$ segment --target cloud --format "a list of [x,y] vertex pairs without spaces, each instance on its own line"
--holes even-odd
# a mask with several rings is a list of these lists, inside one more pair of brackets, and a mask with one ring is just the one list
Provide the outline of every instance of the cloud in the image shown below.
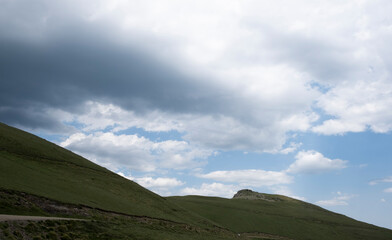
[[[267,187],[275,193],[284,195],[301,200],[305,200],[305,198],[296,195],[291,192],[289,188],[285,185],[293,182],[294,177],[288,173],[295,174],[302,173],[309,174],[320,173],[329,171],[342,169],[346,167],[347,161],[336,159],[332,160],[325,157],[320,153],[315,151],[302,151],[297,153],[295,162],[291,164],[287,170],[279,171],[268,171],[257,169],[222,171],[215,171],[203,174],[198,173],[196,176],[202,178],[209,179],[222,182],[231,183],[243,188],[246,187]],[[300,146],[300,144],[292,144],[294,148]],[[343,199],[344,195],[339,198],[333,200],[344,200]],[[328,200],[326,204],[332,200]]]
[[171,189],[177,187],[184,185],[186,183],[174,178],[159,177],[155,178],[146,176],[144,177],[133,177],[130,175],[125,175],[125,174],[121,172],[117,172],[117,174],[128,179],[136,182],[142,186],[158,194],[163,195],[171,195]]
[[291,142],[288,147],[285,148],[280,151],[280,153],[284,154],[288,154],[293,152],[297,150],[298,148],[302,146],[302,143],[299,143]]
[[392,130],[392,115],[389,110],[392,106],[392,85],[388,79],[382,80],[361,81],[354,83],[342,83],[329,91],[319,99],[318,106],[328,114],[332,116],[332,119],[325,120],[321,125],[315,126],[312,130],[317,133],[329,135],[343,134],[347,132],[362,132],[369,129],[377,133],[385,133]]
[[201,164],[200,160],[209,156],[212,152],[208,150],[194,148],[185,141],[178,141],[170,140],[158,142],[154,142],[144,137],[140,137],[136,135],[125,135],[127,134],[116,135],[110,132],[97,132],[87,135],[83,133],[77,133],[72,135],[59,145],[63,146],[99,164],[114,170],[116,170],[122,167],[126,167],[132,170],[147,171],[154,171],[157,167],[178,169],[187,168],[191,168]]
[[0,106],[0,118],[2,122],[8,123],[12,123],[16,127],[24,129],[28,131],[34,130],[44,132],[51,134],[71,134],[76,132],[78,130],[74,127],[69,125],[63,124],[62,121],[66,121],[72,119],[72,115],[67,112],[57,109],[53,108],[49,108],[44,105],[38,104],[32,104],[27,107],[23,106],[23,107]]
[[[41,0],[32,3],[25,0],[13,1],[5,0],[0,3],[0,62],[1,81],[0,86],[0,121],[25,128],[58,132],[68,136],[76,130],[67,120],[45,113],[51,109],[62,111],[84,126],[83,131],[102,130],[109,125],[115,131],[136,126],[148,131],[179,131],[185,140],[191,144],[215,150],[234,150],[279,153],[288,153],[296,147],[282,148],[291,140],[287,133],[311,131],[327,135],[370,130],[383,133],[391,130],[391,85],[389,81],[391,74],[391,36],[384,12],[392,7],[388,0],[381,3],[348,1],[337,6],[336,3],[300,1],[280,1],[274,4],[265,2],[239,1],[224,4],[220,1],[193,1],[187,2],[157,1],[151,4],[129,1],[66,1],[56,2]],[[318,125],[319,114],[327,119]]]
[[216,171],[205,174],[197,175],[202,178],[211,179],[217,181],[228,182],[238,184],[241,186],[251,186],[255,187],[266,186],[270,186],[282,184],[288,184],[292,182],[292,177],[283,172],[271,171],[257,170],[252,169],[248,170],[244,170],[222,171]]
[[[112,45],[108,43],[91,44],[73,39],[68,43],[66,39],[49,46],[42,52],[33,45],[13,46],[19,43],[5,43],[0,46],[9,49],[9,55],[14,56],[31,55],[23,58],[7,59],[7,66],[2,66],[1,71],[9,81],[2,89],[0,100],[2,120],[10,124],[21,124],[31,128],[41,128],[60,129],[60,126],[66,124],[62,119],[50,118],[43,114],[31,120],[38,111],[34,110],[33,114],[13,114],[13,112],[26,113],[32,112],[32,104],[38,105],[43,109],[59,109],[70,115],[74,115],[76,120],[87,124],[85,129],[102,128],[108,125],[119,125],[123,129],[131,125],[139,125],[149,131],[158,131],[179,130],[186,133],[184,137],[188,140],[202,145],[224,150],[277,151],[286,142],[286,131],[308,130],[316,117],[310,111],[311,99],[314,91],[307,88],[304,81],[295,83],[303,99],[293,101],[288,96],[289,89],[276,90],[276,85],[271,83],[269,79],[262,83],[254,82],[234,87],[226,87],[210,77],[200,80],[182,73],[178,73],[169,66],[160,65],[152,58],[131,50],[121,51],[115,46],[111,49],[104,48],[100,45]],[[24,77],[14,70],[16,65],[24,69],[29,69]],[[289,73],[281,77],[282,85],[289,81]],[[261,97],[253,92],[259,90],[267,93]],[[26,92],[20,89],[21,84],[30,90]],[[271,101],[280,106],[274,110]],[[274,89],[274,94],[268,93],[268,89]],[[49,70],[43,71],[44,66],[50,66]],[[119,64],[114,63],[109,59],[116,59]],[[38,63],[28,59],[40,59]],[[34,85],[31,85],[30,79],[34,79]],[[128,118],[135,120],[127,123]],[[48,124],[49,120],[55,123]],[[280,111],[283,105],[284,111]],[[94,123],[91,121],[100,119]]]
[[392,193],[392,188],[386,188],[388,189],[384,189],[384,192],[388,193]]
[[165,178],[157,177],[159,178],[146,177],[142,177],[140,178],[135,178],[135,181],[139,183],[141,185],[147,188],[153,187],[160,188],[166,188],[175,187],[179,186],[184,185],[184,182],[180,181],[175,178]]
[[[293,151],[301,145],[300,143],[291,143],[287,148],[280,150],[280,146],[284,144],[286,136],[280,127],[275,125],[275,130],[271,129],[267,131],[263,128],[260,129],[237,120],[235,118],[222,115],[211,116],[207,115],[200,115],[173,113],[169,113],[158,110],[149,111],[142,114],[134,111],[125,109],[113,104],[107,104],[98,102],[88,101],[81,108],[84,110],[79,114],[67,114],[72,116],[72,121],[82,126],[81,130],[86,132],[109,129],[114,132],[118,132],[133,127],[140,128],[149,132],[162,132],[175,131],[180,132],[187,141],[206,148],[224,150],[250,150],[258,152],[279,152],[286,154]],[[249,135],[250,131],[254,134]],[[291,122],[297,120],[289,120]]]
[[212,196],[216,196],[228,198],[232,198],[237,191],[238,191],[238,187],[237,187],[233,185],[227,185],[220,183],[218,183],[214,182],[214,183],[207,184],[209,183],[203,183],[199,188],[187,187],[181,190],[180,193],[183,195],[193,195]]
[[69,149],[95,162],[112,170],[116,170],[117,166],[125,166],[132,169],[144,171],[153,171],[155,168],[156,160],[150,152],[153,143],[143,137],[139,137],[135,135],[123,135],[117,136],[111,133],[98,132],[93,134],[88,135],[81,133],[77,133],[72,135],[60,144],[61,146]]
[[367,164],[361,164],[360,163],[359,168],[365,168],[369,165]]
[[325,157],[319,152],[312,150],[307,151],[301,151],[297,153],[296,157],[296,161],[290,165],[286,171],[289,173],[297,173],[312,174],[325,172],[329,171],[338,170],[346,168],[347,161],[339,159],[330,159]]
[[[229,51],[240,41],[249,39],[243,27],[242,17],[234,18],[230,16],[238,11],[237,4],[225,4],[225,9],[216,3],[182,3],[143,5],[121,2],[110,4],[103,2],[63,2],[56,4],[49,1],[40,1],[29,11],[22,10],[31,4],[25,1],[2,3],[2,18],[7,24],[0,24],[2,35],[0,39],[1,61],[0,71],[3,75],[0,91],[0,119],[11,125],[19,124],[34,129],[57,129],[67,126],[67,122],[41,114],[39,118],[32,114],[11,114],[16,111],[20,113],[37,112],[31,105],[39,105],[41,109],[59,109],[73,116],[76,120],[86,124],[85,130],[101,129],[108,125],[124,128],[130,125],[138,125],[149,131],[161,131],[180,130],[188,141],[221,150],[278,151],[286,141],[286,131],[307,131],[315,120],[315,114],[311,108],[313,99],[319,95],[318,91],[309,86],[310,77],[305,73],[286,64],[269,65],[245,62]],[[178,14],[176,5],[181,5],[185,14]],[[208,25],[200,23],[198,19],[211,19]],[[215,31],[221,31],[229,36],[221,38]],[[206,8],[213,10],[214,14],[205,12]],[[234,24],[225,24],[228,19]],[[181,20],[185,16],[195,16]],[[157,8],[161,9],[151,15]]]
[[73,120],[83,125],[82,131],[91,131],[104,130],[111,127],[113,132],[119,132],[119,131],[134,127],[143,129],[149,132],[167,132],[172,130],[183,131],[183,127],[179,121],[178,117],[174,117],[167,113],[156,110],[150,111],[144,114],[141,114],[131,110],[127,110],[117,105],[104,103],[93,101],[87,101],[83,107],[84,111],[74,116]]
[[349,200],[356,196],[355,195],[351,195],[345,194],[338,192],[337,193],[338,196],[337,196],[329,200],[321,200],[316,202],[316,204],[323,206],[344,206],[348,205],[348,200]]
[[373,180],[369,182],[369,185],[375,185],[379,183],[391,183],[392,181],[392,176],[388,176],[390,177],[387,177],[380,179]]

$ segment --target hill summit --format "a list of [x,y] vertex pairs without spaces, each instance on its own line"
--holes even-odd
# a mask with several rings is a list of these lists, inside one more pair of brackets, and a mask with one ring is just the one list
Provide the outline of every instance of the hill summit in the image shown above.
[[249,189],[241,189],[243,190],[239,190],[233,197],[233,199],[239,199],[258,200],[263,200],[273,202],[279,201],[283,201],[283,198],[278,195],[274,195],[256,192]]

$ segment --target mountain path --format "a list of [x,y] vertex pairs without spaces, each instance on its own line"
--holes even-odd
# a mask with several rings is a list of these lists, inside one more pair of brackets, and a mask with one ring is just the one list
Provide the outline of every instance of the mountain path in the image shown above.
[[61,220],[80,221],[88,221],[84,219],[69,218],[55,217],[37,216],[33,216],[15,215],[10,215],[0,214],[0,222],[9,221],[34,221],[53,220]]
[[293,239],[281,236],[271,234],[256,232],[249,232],[247,233],[241,233],[240,235],[245,237],[254,239],[277,240],[293,240]]

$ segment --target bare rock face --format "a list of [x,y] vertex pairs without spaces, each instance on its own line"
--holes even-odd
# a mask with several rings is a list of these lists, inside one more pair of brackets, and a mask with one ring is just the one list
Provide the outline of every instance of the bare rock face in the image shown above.
[[272,195],[261,193],[255,192],[249,189],[245,189],[238,191],[233,197],[233,199],[240,199],[259,200],[263,200],[273,202],[277,201],[281,201],[281,199]]

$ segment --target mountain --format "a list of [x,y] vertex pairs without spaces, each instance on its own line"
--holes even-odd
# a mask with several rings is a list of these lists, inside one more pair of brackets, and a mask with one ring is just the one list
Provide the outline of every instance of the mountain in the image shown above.
[[[97,235],[82,235],[89,230],[99,227],[102,232],[111,231],[112,237],[103,237],[102,239],[129,239],[129,235],[139,230],[139,236],[134,239],[159,239],[167,235],[172,239],[179,239],[185,233],[190,240],[194,231],[208,231],[202,239],[209,239],[209,231],[216,227],[207,220],[181,207],[127,179],[91,162],[84,158],[43,139],[21,130],[0,123],[0,214],[17,214],[30,215],[61,216],[91,218],[100,222],[82,223],[89,225],[81,231],[77,225],[68,226],[83,237],[80,239],[101,239]],[[19,229],[21,235],[26,235],[25,225],[13,225],[7,228],[0,224],[0,230],[11,228],[11,232]],[[124,226],[115,231],[111,230],[126,222]],[[219,235],[213,234],[212,239],[219,239]],[[41,226],[37,226],[37,232],[42,232]],[[173,232],[172,228],[180,228],[177,232]],[[0,233],[0,239],[6,236]],[[163,226],[171,226],[159,230]],[[47,239],[46,235],[41,237]]]
[[[257,238],[274,239],[289,239],[304,240],[308,239],[327,240],[335,239],[334,240],[383,239],[392,239],[392,231],[352,219],[343,215],[332,212],[315,205],[285,196],[259,193],[246,189],[237,192],[232,199],[213,197],[194,196],[170,197],[170,201],[179,205],[190,211],[193,211],[223,227],[235,232],[240,233]],[[277,234],[279,237],[274,238]]]
[[4,124],[0,124],[0,188],[9,189],[45,197],[65,203],[79,204],[101,209],[135,215],[143,215],[152,217],[169,219],[175,221],[191,221],[195,219],[187,219],[180,209],[162,197],[144,188],[139,185],[89,161],[84,158],[41,138],[15,128],[10,127]]
[[0,123],[0,214],[52,216],[66,218],[81,219],[85,221],[48,220],[44,221],[13,221],[1,222],[4,216],[0,215],[0,239],[66,239],[149,239],[153,240],[168,239],[294,239],[392,239],[392,231],[357,221],[311,204],[284,196],[259,193],[248,190],[241,190],[231,199],[212,197],[192,196],[163,198],[133,182],[91,162],[86,159],[43,139],[18,129]]

